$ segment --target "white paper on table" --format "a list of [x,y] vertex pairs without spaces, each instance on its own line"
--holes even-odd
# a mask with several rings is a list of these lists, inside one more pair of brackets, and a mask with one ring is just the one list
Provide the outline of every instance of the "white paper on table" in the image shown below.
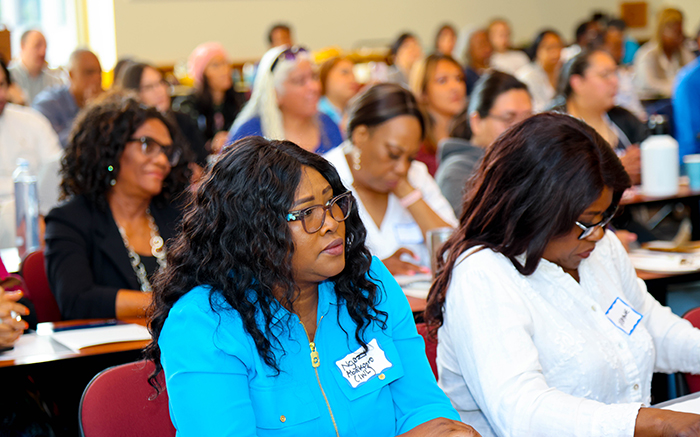
[[151,336],[147,328],[137,324],[124,324],[124,325],[90,328],[82,328],[53,333],[52,338],[60,343],[73,350],[78,351],[83,348],[91,346],[129,341],[150,340]]
[[431,283],[433,278],[431,273],[420,273],[412,275],[393,275],[398,284],[402,287],[408,286],[418,282],[426,282]]
[[629,252],[629,257],[635,269],[653,272],[666,273],[686,273],[700,270],[700,257],[695,254],[669,253],[640,249]]
[[394,277],[402,289],[404,293],[408,296],[424,299],[426,299],[433,280],[431,273],[420,273],[413,275],[394,275]]
[[54,355],[58,353],[70,353],[71,351],[63,345],[52,340],[50,336],[40,335],[34,332],[22,335],[14,345],[14,348],[8,351],[0,353],[0,360],[30,360],[31,363],[33,359],[40,362],[42,357],[48,355]]
[[700,397],[696,397],[696,398],[685,401],[678,402],[668,406],[662,407],[662,409],[688,413],[700,414]]

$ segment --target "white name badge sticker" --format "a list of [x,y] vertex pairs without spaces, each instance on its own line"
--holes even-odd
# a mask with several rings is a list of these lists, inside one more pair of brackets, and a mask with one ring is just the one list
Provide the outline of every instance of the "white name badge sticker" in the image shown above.
[[417,224],[413,223],[399,223],[394,225],[394,232],[397,242],[401,245],[422,244],[424,241],[423,235],[420,228]]
[[606,311],[606,315],[613,324],[625,333],[629,335],[633,332],[643,317],[643,315],[638,312],[618,297],[617,297],[608,310]]
[[392,367],[392,363],[388,361],[383,350],[379,346],[376,339],[374,339],[368,343],[368,349],[366,353],[362,347],[357,350],[349,354],[336,362],[336,364],[344,378],[348,381],[353,388],[355,388],[371,379],[375,376],[379,374],[385,369]]

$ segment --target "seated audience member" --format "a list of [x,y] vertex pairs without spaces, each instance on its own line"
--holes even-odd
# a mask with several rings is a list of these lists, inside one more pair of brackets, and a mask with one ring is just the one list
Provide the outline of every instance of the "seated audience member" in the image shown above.
[[177,99],[173,102],[173,109],[188,115],[195,122],[207,143],[208,150],[214,153],[218,152],[224,144],[229,129],[240,112],[244,102],[244,96],[235,90],[232,75],[229,57],[223,46],[215,42],[208,42],[200,45],[191,53],[188,62],[189,75],[194,79],[194,91],[186,97]]
[[694,53],[696,57],[700,57],[700,27],[699,27],[695,35],[695,45],[696,49],[694,52]]
[[408,88],[408,81],[412,67],[422,56],[422,49],[416,36],[409,33],[402,33],[390,47],[389,59],[391,64],[389,68],[387,81],[397,83]]
[[439,29],[436,35],[434,47],[434,51],[441,54],[451,56],[453,51],[455,47],[457,35],[455,28],[449,24],[443,24]]
[[305,48],[297,46],[289,47],[283,46],[269,50],[260,61],[256,78],[250,100],[236,120],[229,135],[229,140],[234,141],[244,137],[257,135],[272,139],[287,139],[310,151],[321,154],[339,145],[343,140],[337,124],[329,117],[317,109],[320,96],[320,82],[315,74],[310,55]]
[[70,55],[69,64],[70,85],[47,89],[38,94],[33,102],[32,107],[40,112],[47,118],[58,135],[61,144],[65,149],[75,119],[79,111],[92,99],[98,96],[102,91],[102,70],[98,59],[90,50],[80,49],[75,51]]
[[538,34],[529,50],[528,54],[531,58],[531,62],[516,72],[515,76],[520,80],[527,85],[529,91],[532,97],[534,110],[538,112],[545,110],[555,96],[560,67],[559,63],[562,44],[561,38],[554,30],[546,30]]
[[267,39],[269,44],[269,48],[273,48],[283,46],[294,46],[294,41],[292,37],[292,33],[291,26],[285,23],[277,23],[272,25],[267,35]]
[[34,99],[42,90],[56,86],[60,86],[64,84],[62,76],[60,72],[49,69],[45,59],[47,44],[45,37],[39,30],[28,30],[22,34],[20,41],[20,57],[18,61],[12,63],[9,67],[10,74],[13,82],[22,90],[24,104],[31,105]]
[[318,110],[328,116],[342,129],[342,123],[349,100],[359,91],[359,85],[355,77],[354,70],[354,64],[349,58],[343,57],[334,57],[324,62],[320,67],[319,76],[321,87],[321,97],[318,104]]
[[647,120],[648,116],[640,100],[633,82],[634,73],[632,68],[622,65],[623,56],[625,51],[624,40],[624,32],[625,24],[623,20],[615,19],[617,20],[611,20],[604,34],[604,42],[601,48],[608,52],[613,58],[618,66],[617,70],[618,80],[618,92],[615,98],[615,104],[623,107],[631,112],[638,118],[643,121]]
[[528,57],[523,51],[511,49],[511,30],[507,21],[501,18],[498,18],[491,21],[488,27],[488,34],[493,50],[490,60],[490,67],[497,70],[513,75],[521,68],[528,64],[530,61]]
[[50,212],[46,218],[46,265],[49,282],[64,319],[143,317],[147,305],[151,302],[151,280],[154,273],[165,265],[165,243],[172,237],[180,216],[175,197],[185,190],[189,174],[187,158],[169,121],[155,108],[147,107],[133,97],[116,93],[105,97],[85,108],[76,121],[61,169],[61,190],[67,201]]
[[611,19],[607,24],[603,40],[604,44],[610,52],[610,45],[617,45],[619,39],[620,53],[611,53],[620,65],[628,66],[632,64],[635,55],[640,46],[635,40],[629,37],[625,32],[627,27],[623,19]]
[[456,217],[460,217],[466,182],[475,171],[488,146],[509,127],[532,115],[532,102],[526,86],[511,75],[494,70],[482,76],[470,98],[468,110],[461,113],[455,120],[450,137],[442,141],[439,148],[439,166],[435,179],[441,191],[452,207]]
[[656,30],[652,39],[641,47],[636,54],[634,62],[635,74],[635,84],[641,98],[670,98],[675,77],[679,70],[694,59],[693,53],[684,46],[683,23],[683,16],[680,10],[668,8],[661,11],[658,16]]
[[640,183],[640,154],[639,145],[648,135],[647,126],[624,108],[614,105],[618,87],[618,80],[616,72],[617,65],[610,54],[601,50],[592,51],[583,51],[567,62],[562,69],[559,87],[559,95],[551,109],[560,112],[567,113],[585,122],[596,130],[613,148],[620,158],[634,184]]
[[426,318],[433,333],[437,330],[439,383],[464,420],[485,436],[655,436],[698,435],[700,416],[650,408],[652,372],[700,372],[700,331],[659,304],[645,289],[618,238],[604,227],[614,215],[624,190],[630,187],[630,179],[609,144],[595,130],[581,121],[563,114],[547,113],[534,116],[509,129],[489,148],[468,189],[460,226],[440,250],[437,277],[429,293]]
[[591,20],[580,23],[577,27],[575,33],[575,43],[570,46],[563,48],[561,52],[561,61],[563,64],[583,50],[588,50],[599,47],[603,41],[602,29],[600,23],[595,20]]
[[466,88],[467,96],[471,95],[476,83],[482,74],[489,68],[490,58],[493,51],[488,35],[487,29],[477,29],[470,34],[467,40],[465,76]]
[[418,271],[426,271],[430,261],[425,244],[425,234],[432,229],[454,225],[456,220],[450,207],[423,163],[415,160],[426,131],[424,118],[413,95],[398,84],[386,83],[375,85],[362,92],[351,104],[348,114],[348,140],[341,146],[323,156],[335,166],[344,184],[352,190],[360,216],[367,231],[367,244],[373,254],[382,259],[392,274],[412,274]]
[[159,71],[148,64],[131,62],[122,69],[117,85],[120,89],[136,91],[140,100],[148,106],[153,106],[170,120],[171,124],[177,126],[187,141],[190,150],[194,153],[196,164],[202,168],[206,167],[208,154],[206,149],[204,136],[190,117],[185,114],[171,110],[171,100],[169,92],[169,86]]
[[385,267],[365,247],[365,231],[351,195],[332,166],[326,160],[287,141],[270,141],[260,137],[248,137],[227,148],[199,187],[184,219],[183,230],[168,255],[168,267],[156,284],[151,325],[154,340],[147,354],[157,367],[152,379],[164,372],[171,417],[179,436],[291,436],[314,435],[409,436],[476,436],[472,429],[460,421],[445,395],[437,387],[403,292]]
[[449,136],[448,128],[452,120],[466,106],[466,88],[462,67],[450,56],[435,53],[415,64],[411,72],[410,83],[411,89],[425,117],[426,128],[423,142],[416,158],[427,165],[430,174],[434,175],[437,169],[436,154],[438,142]]
[[112,81],[113,79],[112,85],[110,89],[117,89],[120,85],[121,79],[121,75],[123,71],[126,67],[132,63],[136,62],[135,60],[129,57],[120,58],[115,65],[112,72]]
[[48,121],[39,113],[33,109],[13,104],[8,102],[8,91],[11,84],[11,76],[4,62],[0,58],[0,153],[2,157],[0,161],[0,248],[16,247],[16,234],[13,173],[17,166],[17,158],[27,159],[30,165],[30,172],[34,175],[39,177],[39,186],[44,182],[41,174],[51,161],[58,159],[62,151],[58,138]]
[[682,162],[683,155],[700,153],[700,60],[696,59],[684,67],[678,74],[672,101],[673,105],[676,135],[679,145],[679,156]]

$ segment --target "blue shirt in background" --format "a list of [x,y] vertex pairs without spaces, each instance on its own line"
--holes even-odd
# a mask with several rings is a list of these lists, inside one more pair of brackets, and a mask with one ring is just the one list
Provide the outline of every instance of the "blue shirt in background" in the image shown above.
[[80,109],[70,91],[68,86],[60,86],[47,89],[39,93],[32,103],[32,107],[40,112],[47,118],[58,135],[62,147],[66,147],[73,122]]
[[[426,357],[423,339],[417,332],[410,307],[403,292],[381,261],[374,257],[368,277],[378,285],[378,309],[389,313],[385,330],[377,323],[369,324],[363,340],[377,345],[391,364],[388,368],[353,368],[351,359],[361,347],[355,339],[355,324],[350,317],[343,302],[338,302],[332,281],[319,283],[317,326],[314,340],[320,363],[316,369],[312,365],[308,338],[298,318],[279,305],[274,311],[273,330],[284,351],[273,349],[281,371],[278,376],[261,358],[250,335],[244,330],[240,314],[227,304],[221,294],[204,287],[197,287],[186,294],[173,306],[165,322],[159,340],[172,420],[180,437],[209,435],[222,436],[327,436],[336,434],[330,410],[340,435],[385,437],[398,435],[434,418],[460,419],[449,400],[437,385]],[[211,310],[210,295],[217,312]]]
[[679,143],[679,155],[681,163],[684,155],[700,153],[700,61],[696,59],[680,70],[676,78],[675,87],[672,100],[676,138]]
[[[318,113],[318,119],[320,123],[321,130],[320,135],[320,143],[314,151],[316,153],[320,155],[340,145],[343,141],[338,125],[329,117],[323,113]],[[242,138],[249,136],[263,136],[260,117],[254,117],[239,126],[235,132],[230,132],[227,141],[227,145]]]
[[339,126],[342,120],[342,114],[330,101],[326,96],[322,96],[319,100],[318,105],[318,111],[327,115]]

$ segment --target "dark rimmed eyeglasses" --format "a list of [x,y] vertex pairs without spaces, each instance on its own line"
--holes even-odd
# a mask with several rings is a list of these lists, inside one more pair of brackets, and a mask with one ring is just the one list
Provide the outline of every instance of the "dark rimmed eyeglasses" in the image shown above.
[[275,68],[281,59],[284,59],[290,61],[295,60],[297,56],[301,53],[308,53],[307,49],[302,46],[291,46],[279,54],[275,59],[270,68],[270,72],[273,72]]
[[580,240],[586,239],[590,236],[595,232],[597,228],[605,228],[614,217],[618,210],[618,206],[614,206],[616,207],[610,212],[606,213],[601,221],[595,224],[587,224],[576,221],[575,224],[583,231],[578,238]]
[[155,157],[162,152],[166,157],[171,166],[176,166],[180,160],[181,152],[179,149],[175,149],[172,145],[163,145],[153,138],[146,136],[141,136],[143,137],[129,139],[129,142],[139,142],[141,145],[141,152],[146,156],[151,158]]
[[329,211],[333,219],[337,222],[341,222],[347,219],[352,208],[353,196],[349,191],[330,199],[325,205],[316,205],[296,211],[290,211],[285,218],[288,222],[300,220],[305,231],[310,234],[317,232],[323,227],[326,217],[326,212]]

